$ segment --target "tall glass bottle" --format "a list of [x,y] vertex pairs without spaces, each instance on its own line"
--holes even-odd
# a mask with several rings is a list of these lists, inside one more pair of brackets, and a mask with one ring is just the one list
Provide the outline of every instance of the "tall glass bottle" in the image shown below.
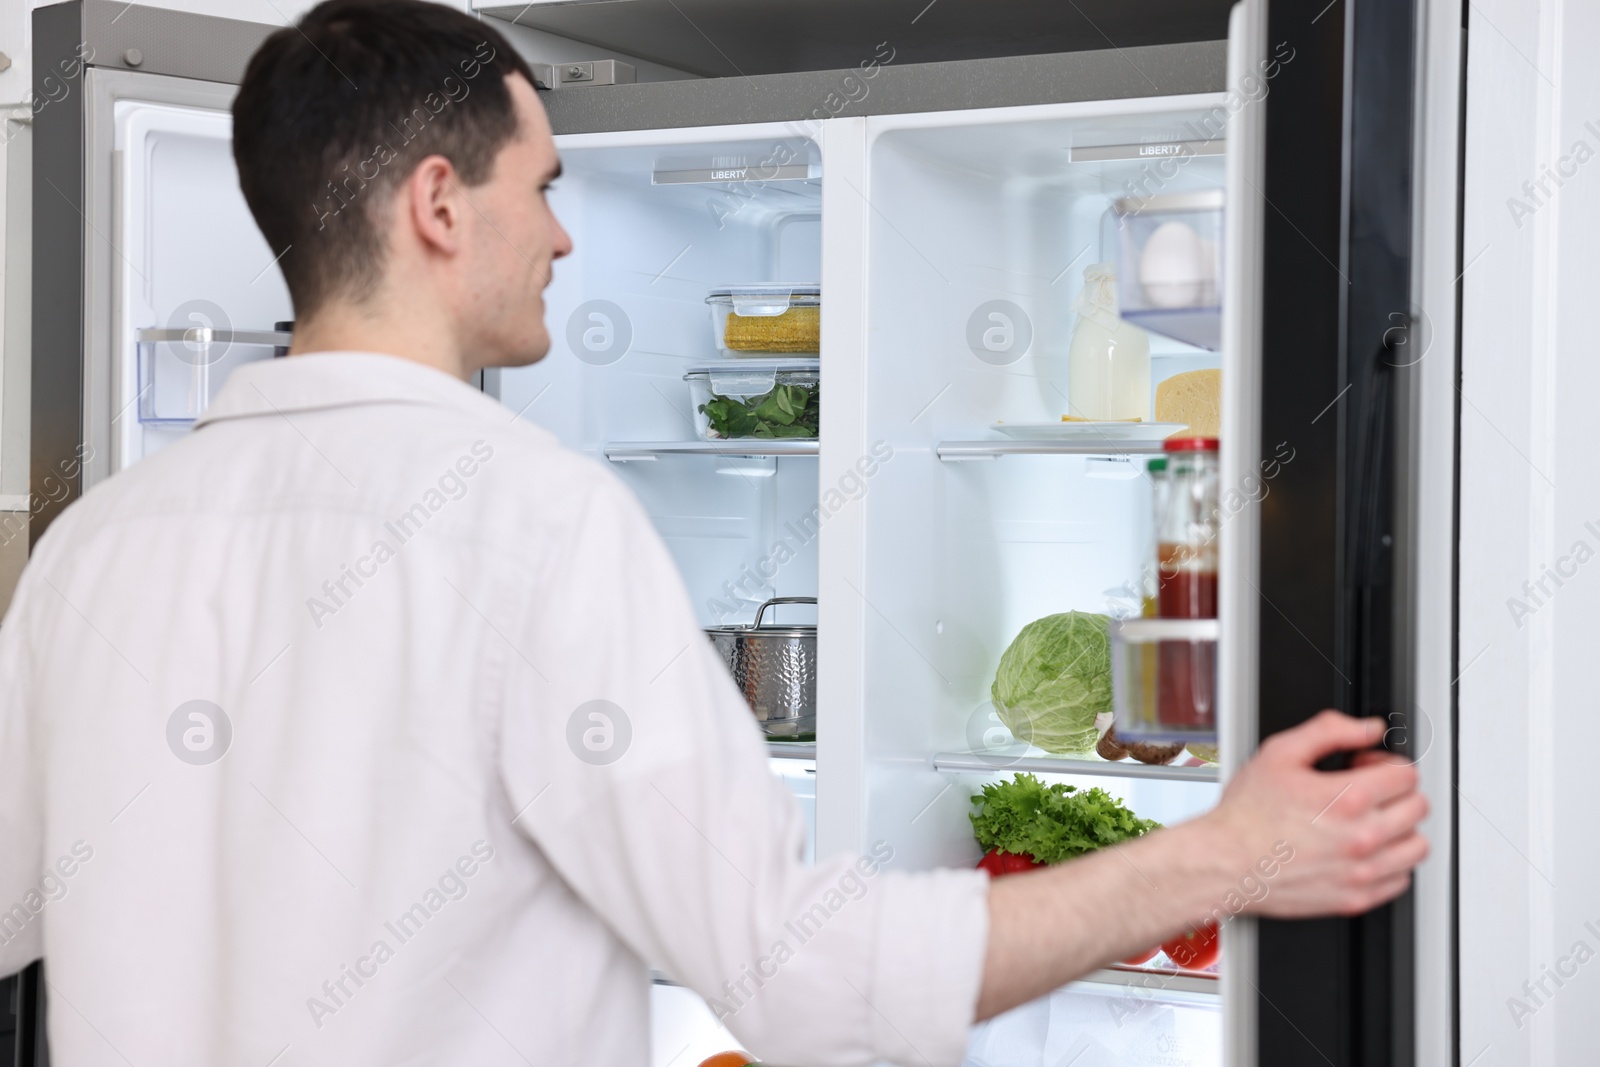
[[1068,352],[1068,403],[1071,416],[1092,421],[1148,420],[1151,398],[1149,338],[1143,330],[1121,319],[1118,312],[1116,272],[1110,263],[1087,266],[1084,272],[1084,285],[1075,305],[1077,316]]

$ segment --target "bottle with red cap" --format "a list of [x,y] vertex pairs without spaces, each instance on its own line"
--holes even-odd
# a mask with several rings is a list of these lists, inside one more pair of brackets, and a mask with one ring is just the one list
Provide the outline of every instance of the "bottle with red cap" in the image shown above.
[[[1217,618],[1219,485],[1218,442],[1215,438],[1177,437],[1166,440],[1167,469],[1156,522],[1158,547],[1157,617],[1181,619],[1212,619]],[[1163,725],[1176,729],[1214,727],[1215,648],[1185,641],[1166,641],[1160,647],[1158,716]]]

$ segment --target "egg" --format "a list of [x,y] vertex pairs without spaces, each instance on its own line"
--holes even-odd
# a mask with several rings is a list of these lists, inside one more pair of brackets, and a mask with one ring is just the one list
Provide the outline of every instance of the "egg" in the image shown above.
[[1199,305],[1215,301],[1215,248],[1214,243],[1201,237],[1194,228],[1181,221],[1171,220],[1160,224],[1146,240],[1140,255],[1138,275],[1146,301],[1154,307],[1169,308]]

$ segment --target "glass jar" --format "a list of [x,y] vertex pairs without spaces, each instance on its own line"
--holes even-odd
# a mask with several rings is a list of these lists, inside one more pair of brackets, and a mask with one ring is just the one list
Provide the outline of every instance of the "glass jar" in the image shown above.
[[1077,316],[1069,344],[1067,399],[1071,416],[1090,421],[1148,420],[1150,416],[1151,367],[1148,337],[1143,330],[1118,315],[1115,270],[1108,264],[1094,264],[1084,270],[1084,285],[1074,306]]
[[1152,523],[1149,538],[1145,541],[1144,560],[1140,577],[1141,608],[1140,617],[1156,617],[1159,612],[1159,525],[1165,513],[1168,487],[1167,472],[1167,459],[1163,456],[1148,461],[1146,474],[1151,483],[1151,509]]
[[[1213,619],[1217,618],[1219,485],[1218,442],[1211,438],[1179,438],[1166,441],[1167,463],[1162,508],[1157,517],[1158,567],[1157,616],[1164,619]],[[1157,716],[1165,728],[1177,730],[1215,729],[1215,643],[1163,640],[1158,651],[1160,680]]]
[[1157,615],[1166,618],[1215,618],[1217,589],[1217,521],[1219,513],[1219,493],[1218,442],[1212,438],[1179,438],[1166,441],[1167,460],[1163,491],[1159,497],[1157,523],[1159,586]]

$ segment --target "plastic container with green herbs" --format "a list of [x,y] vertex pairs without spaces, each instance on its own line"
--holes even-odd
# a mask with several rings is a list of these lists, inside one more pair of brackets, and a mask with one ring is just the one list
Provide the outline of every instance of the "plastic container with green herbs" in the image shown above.
[[819,430],[819,373],[817,363],[777,360],[744,360],[689,369],[684,378],[689,383],[698,433],[706,440],[747,439],[817,439]]

